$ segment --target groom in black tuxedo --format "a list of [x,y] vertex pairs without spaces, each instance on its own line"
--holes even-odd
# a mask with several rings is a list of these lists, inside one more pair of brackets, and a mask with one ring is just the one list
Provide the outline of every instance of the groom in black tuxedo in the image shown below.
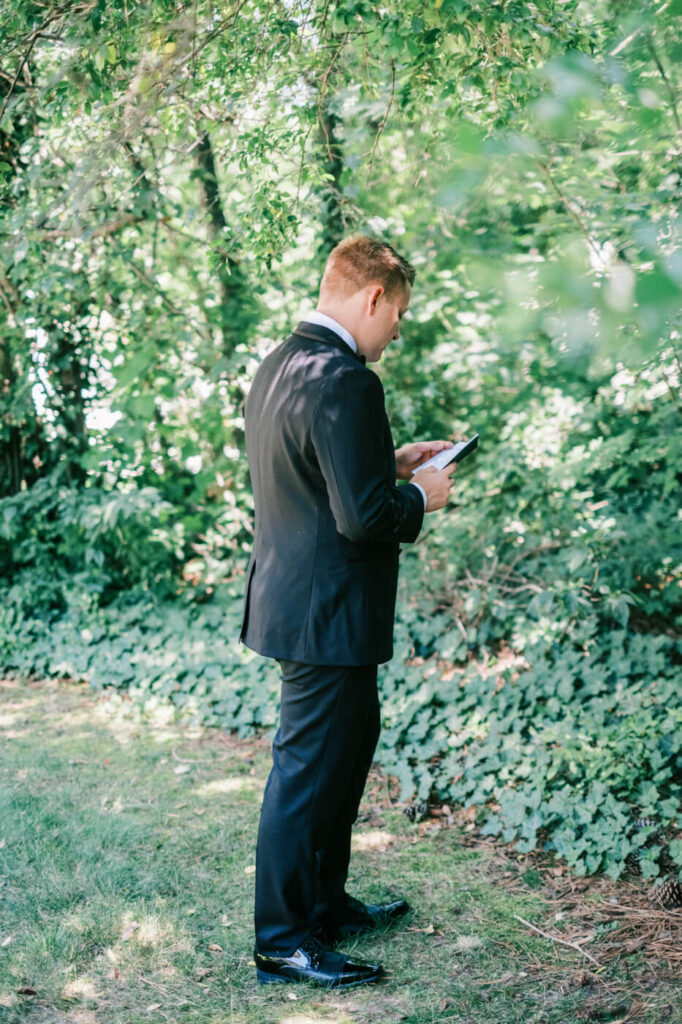
[[333,948],[340,938],[361,934],[392,922],[408,910],[406,901],[367,905],[346,893],[351,833],[380,730],[376,666],[391,659],[400,544],[417,539],[425,513],[444,507],[449,497],[455,463],[440,471],[427,467],[411,483],[396,487],[396,479],[409,480],[412,470],[451,443],[442,441],[412,443],[394,451],[380,378],[364,364],[378,361],[390,341],[399,337],[399,322],[408,305],[415,269],[388,244],[363,235],[343,240],[329,256],[321,284],[318,306],[260,365],[247,398],[245,416],[246,445],[255,504],[255,538],[247,576],[241,640],[252,649],[279,662],[282,676],[281,722],[273,744],[273,766],[264,795],[256,855],[255,958],[259,983],[309,980],[336,988],[379,980],[382,966],[351,958]]

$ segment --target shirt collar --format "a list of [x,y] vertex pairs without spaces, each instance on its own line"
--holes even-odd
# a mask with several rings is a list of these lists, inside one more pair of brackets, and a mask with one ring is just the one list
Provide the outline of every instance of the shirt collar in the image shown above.
[[318,324],[326,327],[333,331],[357,354],[357,344],[354,338],[350,332],[333,318],[325,313],[316,310],[306,314],[305,319],[306,322]]

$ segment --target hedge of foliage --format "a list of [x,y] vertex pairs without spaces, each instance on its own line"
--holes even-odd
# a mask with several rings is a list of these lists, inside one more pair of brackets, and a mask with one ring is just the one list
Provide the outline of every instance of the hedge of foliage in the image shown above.
[[[458,470],[456,506],[430,519],[417,545],[404,546],[394,658],[382,671],[384,726],[378,760],[401,782],[402,798],[435,798],[479,809],[479,826],[522,850],[554,850],[580,873],[603,870],[617,877],[639,848],[642,873],[654,877],[664,855],[682,865],[679,840],[682,758],[679,490],[675,487],[679,433],[671,403],[655,402],[652,411],[618,407],[616,382],[599,388],[576,416],[549,388],[543,401],[499,419],[498,438],[490,430],[474,461]],[[182,517],[155,489],[133,490],[129,497],[43,483],[2,502],[0,550],[14,582],[4,590],[0,608],[0,662],[6,669],[89,680],[92,686],[121,688],[145,702],[169,700],[197,721],[240,731],[274,726],[279,688],[275,666],[238,644],[245,559],[212,560],[207,553],[179,580],[177,546],[182,534]],[[598,437],[583,424],[600,420]],[[634,415],[645,420],[639,431],[633,428]],[[635,830],[639,818],[655,824]]]
[[[639,862],[645,877],[657,876],[662,846],[646,842],[652,829],[633,829],[635,819],[646,819],[674,834],[680,811],[682,767],[682,708],[679,701],[682,643],[664,636],[643,635],[627,629],[607,630],[579,645],[569,638],[536,640],[527,646],[523,662],[509,666],[492,658],[484,671],[469,659],[469,643],[441,629],[444,616],[424,606],[404,609],[396,628],[397,644],[393,661],[380,674],[385,715],[378,761],[400,780],[403,800],[416,796],[478,807],[482,831],[516,842],[518,850],[553,849],[581,874],[604,870],[615,878],[625,870],[627,855],[644,846]],[[75,600],[69,612],[55,621],[22,614],[14,592],[0,611],[0,659],[10,671],[89,680],[94,688],[118,687],[146,705],[168,700],[200,723],[238,730],[241,735],[275,724],[278,682],[274,664],[251,653],[236,642],[242,604],[238,587],[228,587],[209,605],[163,603],[149,594],[127,594],[103,610]],[[673,838],[666,851],[682,866],[682,843]],[[400,588],[405,599],[409,575]]]

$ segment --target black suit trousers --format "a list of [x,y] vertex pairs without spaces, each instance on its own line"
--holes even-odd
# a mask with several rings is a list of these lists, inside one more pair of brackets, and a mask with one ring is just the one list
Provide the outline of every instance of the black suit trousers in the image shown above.
[[320,922],[342,918],[351,846],[351,827],[355,820],[380,731],[380,716],[377,689],[377,666],[323,666],[278,659],[282,672],[282,695],[279,727],[273,743],[273,766],[265,789],[257,844],[255,916],[256,948],[262,955],[290,955]]

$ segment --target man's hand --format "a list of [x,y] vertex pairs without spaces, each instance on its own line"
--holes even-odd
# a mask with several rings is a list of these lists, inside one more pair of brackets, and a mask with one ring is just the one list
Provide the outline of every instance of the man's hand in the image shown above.
[[[395,452],[397,478],[403,480],[411,480],[412,471],[438,453],[454,446],[451,441],[441,441],[415,442],[404,445]],[[419,480],[421,484],[421,475]]]
[[451,477],[457,468],[457,462],[452,462],[440,471],[434,467],[428,467],[420,472],[416,479],[425,492],[427,497],[426,512],[431,512],[443,508],[447,503],[453,483]]

